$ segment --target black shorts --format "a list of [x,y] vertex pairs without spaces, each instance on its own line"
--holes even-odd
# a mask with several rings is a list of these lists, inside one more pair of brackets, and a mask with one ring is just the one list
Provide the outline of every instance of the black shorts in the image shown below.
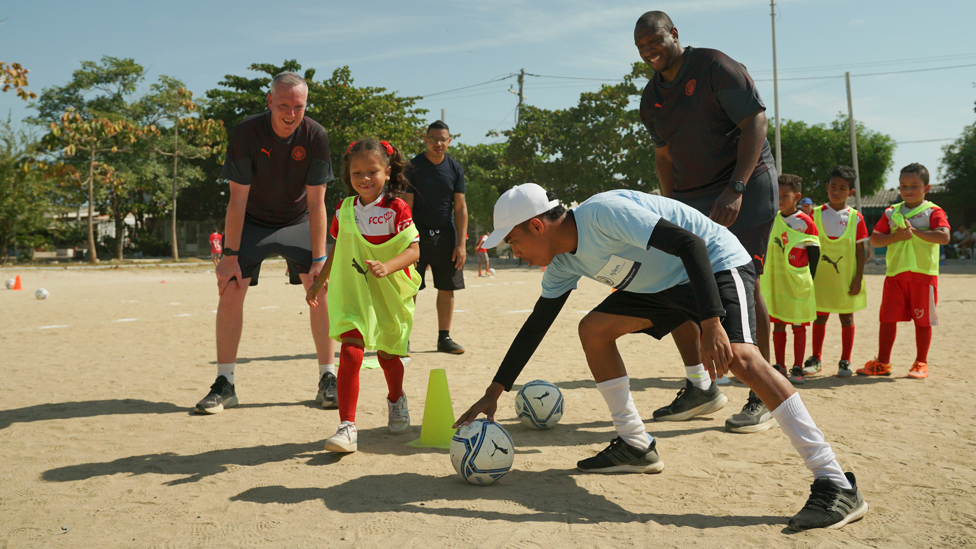
[[262,261],[271,255],[278,254],[286,260],[290,284],[302,284],[299,274],[308,274],[312,263],[311,238],[308,220],[291,226],[276,228],[266,227],[245,221],[242,230],[238,262],[244,279],[250,278],[250,286],[257,286]]
[[434,230],[423,230],[420,234],[420,256],[417,267],[421,277],[420,291],[425,288],[425,277],[427,266],[430,266],[433,277],[434,287],[439,290],[446,291],[451,291],[464,289],[463,270],[456,268],[452,255],[456,246],[456,233],[453,225],[445,228]]
[[[619,291],[612,293],[592,311],[596,312],[647,319],[653,323],[653,327],[641,331],[660,340],[685,322],[691,320],[700,325],[695,293],[690,284],[682,284],[657,293],[650,294]],[[756,323],[754,290],[756,277],[751,263],[741,267],[715,273],[721,300],[727,313],[721,322],[731,343],[745,343],[756,344]]]
[[[750,179],[746,187],[738,217],[729,229],[738,239],[752,259],[756,274],[761,275],[764,271],[764,261],[768,246],[771,228],[778,210],[778,187],[775,168],[769,170]],[[677,191],[673,193],[673,198],[700,211],[707,216],[719,195],[726,189],[723,185],[698,191],[684,192]]]

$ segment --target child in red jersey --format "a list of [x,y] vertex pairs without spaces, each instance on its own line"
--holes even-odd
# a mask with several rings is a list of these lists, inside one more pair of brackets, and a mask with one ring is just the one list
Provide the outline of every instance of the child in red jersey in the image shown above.
[[[760,280],[761,291],[766,302],[773,330],[774,353],[776,361],[773,367],[783,374],[795,385],[804,384],[803,360],[806,342],[806,327],[816,318],[816,304],[814,296],[813,280],[819,255],[817,230],[813,220],[797,208],[798,202],[802,196],[802,178],[792,174],[783,174],[778,177],[780,213],[775,220],[771,231],[764,276]],[[794,365],[788,373],[785,367],[786,324],[791,324],[794,337]]]
[[483,246],[489,235],[486,233],[480,237],[475,247],[476,255],[478,263],[478,277],[482,276],[482,263],[484,266],[484,276],[492,276],[492,273],[489,267],[489,259],[487,251]]
[[815,289],[817,305],[817,318],[813,325],[812,354],[804,364],[804,374],[818,373],[822,368],[822,352],[827,320],[830,313],[837,313],[840,319],[842,335],[842,350],[838,368],[838,377],[848,377],[852,375],[850,359],[853,346],[855,328],[853,313],[866,308],[866,292],[863,286],[863,274],[866,256],[864,243],[870,238],[862,215],[845,203],[854,190],[856,174],[849,166],[837,166],[831,171],[827,185],[828,202],[814,212],[814,219],[819,233],[821,258],[824,263],[815,280]]
[[923,379],[928,376],[927,354],[931,341],[931,327],[937,325],[936,307],[940,252],[938,246],[948,244],[950,237],[949,224],[944,210],[924,198],[930,190],[928,170],[922,164],[912,163],[902,169],[899,178],[899,190],[903,201],[888,208],[876,225],[870,239],[873,247],[888,247],[886,258],[887,267],[880,312],[879,349],[878,356],[856,372],[860,375],[891,375],[890,353],[895,340],[897,322],[914,321],[915,325],[917,352],[916,359],[908,374],[909,378]]
[[359,372],[363,361],[365,348],[375,349],[387,382],[388,427],[391,433],[403,433],[410,427],[406,396],[402,389],[404,370],[401,358],[407,354],[407,343],[412,326],[414,307],[413,298],[420,284],[419,276],[413,266],[419,257],[419,238],[408,204],[397,196],[406,189],[407,181],[403,174],[403,158],[400,151],[385,141],[364,140],[352,143],[343,158],[342,178],[349,190],[357,195],[348,197],[337,206],[330,230],[336,242],[318,281],[309,290],[307,300],[314,304],[318,292],[329,278],[328,304],[330,315],[330,337],[341,342],[340,360],[337,384],[337,398],[341,423],[335,435],[326,440],[325,450],[339,452],[355,452],[359,446],[355,418],[359,392]]

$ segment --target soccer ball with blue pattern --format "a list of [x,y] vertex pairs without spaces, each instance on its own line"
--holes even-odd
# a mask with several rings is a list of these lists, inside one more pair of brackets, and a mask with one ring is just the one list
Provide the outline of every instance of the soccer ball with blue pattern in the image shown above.
[[476,419],[468,425],[462,425],[455,434],[450,445],[450,455],[453,466],[459,475],[472,484],[483,485],[490,485],[510,471],[514,461],[514,445],[511,438],[500,424],[483,419]]
[[558,423],[563,414],[563,397],[558,387],[548,381],[540,380],[534,380],[524,385],[516,395],[516,408],[517,416],[521,423],[530,428],[540,430],[549,429]]

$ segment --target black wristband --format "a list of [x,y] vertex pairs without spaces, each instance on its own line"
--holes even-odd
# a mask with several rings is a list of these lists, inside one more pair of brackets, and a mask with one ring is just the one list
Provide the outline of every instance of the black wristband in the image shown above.
[[234,250],[230,248],[226,247],[222,249],[222,255],[227,256],[238,256],[239,254],[239,250]]

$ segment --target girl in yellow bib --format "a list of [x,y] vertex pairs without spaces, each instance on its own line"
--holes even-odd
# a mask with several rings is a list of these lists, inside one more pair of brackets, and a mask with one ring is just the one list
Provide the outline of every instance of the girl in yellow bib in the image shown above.
[[[775,368],[787,377],[795,385],[804,384],[802,363],[806,345],[806,326],[816,318],[816,302],[814,294],[813,278],[819,256],[817,230],[812,219],[796,208],[798,201],[802,196],[802,178],[792,174],[779,175],[779,200],[780,214],[776,216],[771,232],[763,275],[760,279],[760,288],[767,307],[773,329],[774,352],[776,361]],[[794,365],[788,373],[785,367],[786,324],[791,324],[794,337]]]
[[410,427],[407,400],[402,388],[404,369],[400,358],[406,355],[414,311],[413,297],[419,288],[420,278],[413,265],[419,257],[419,238],[408,205],[397,196],[406,189],[403,158],[399,150],[385,141],[363,140],[351,144],[343,158],[342,178],[349,191],[356,194],[342,201],[337,207],[330,231],[336,243],[319,278],[306,295],[309,303],[316,303],[318,293],[325,284],[330,285],[327,300],[330,317],[330,337],[341,342],[340,362],[337,381],[338,405],[341,424],[336,433],[326,441],[325,450],[339,452],[357,451],[358,436],[355,424],[355,414],[359,392],[359,371],[362,365],[365,348],[375,349],[387,382],[388,428],[393,433],[403,433]]

